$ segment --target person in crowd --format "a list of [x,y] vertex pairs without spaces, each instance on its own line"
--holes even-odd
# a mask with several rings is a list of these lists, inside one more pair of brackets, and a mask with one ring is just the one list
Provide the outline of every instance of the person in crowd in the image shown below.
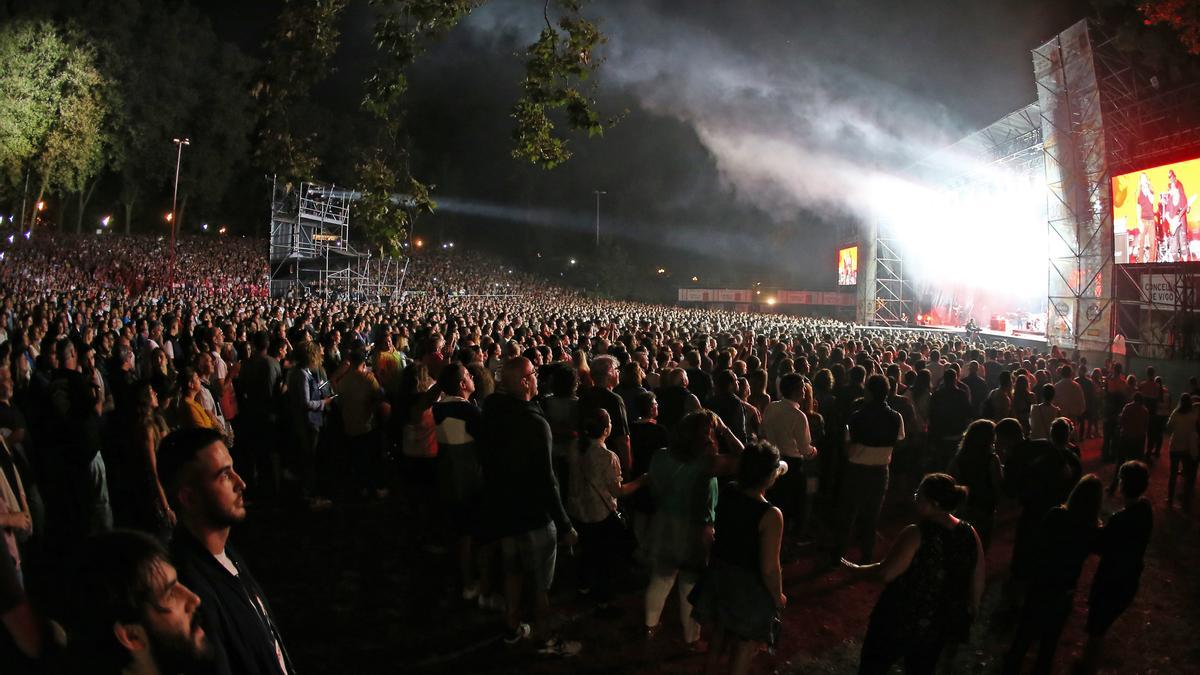
[[378,414],[384,401],[384,392],[368,365],[365,352],[357,347],[346,353],[343,365],[333,379],[333,388],[337,395],[336,406],[340,414],[347,448],[350,488],[362,499],[374,494],[378,499],[386,496],[386,488],[381,480],[383,468],[381,431],[379,427]]
[[1083,395],[1084,407],[1084,413],[1078,423],[1078,435],[1080,439],[1087,439],[1094,438],[1097,432],[1096,428],[1099,412],[1097,401],[1097,385],[1092,373],[1087,372],[1086,367],[1081,367],[1076,380]]
[[605,441],[612,430],[611,420],[603,407],[591,410],[590,417],[584,424],[584,438],[586,442],[573,451],[571,459],[571,481],[569,487],[568,512],[579,531],[581,554],[579,562],[580,593],[594,597],[601,609],[608,609],[611,598],[611,578],[621,561],[625,525],[618,510],[617,499],[629,496],[640,488],[644,477],[624,483],[619,460],[615,454],[605,446]]
[[1061,415],[1069,419],[1072,423],[1073,427],[1082,430],[1083,421],[1086,408],[1086,399],[1082,386],[1076,380],[1074,376],[1074,369],[1069,365],[1063,365],[1058,370],[1059,379],[1054,382],[1055,394],[1054,401],[1061,411]]
[[179,373],[180,386],[175,404],[175,413],[179,426],[183,428],[201,428],[215,430],[223,433],[223,428],[221,422],[213,416],[209,410],[205,409],[200,400],[201,393],[204,389],[200,375],[191,367],[184,367]]
[[569,459],[580,438],[579,400],[577,396],[578,375],[575,369],[567,364],[559,363],[552,368],[550,379],[550,394],[542,402],[542,408],[551,428],[553,441],[553,464],[559,485],[569,485]]
[[848,439],[845,469],[835,513],[837,543],[834,553],[834,563],[841,559],[847,547],[853,542],[859,550],[863,565],[875,562],[875,544],[878,521],[889,479],[889,468],[896,445],[906,437],[902,416],[888,405],[889,382],[883,375],[872,375],[866,382],[866,401],[849,418],[847,427]]
[[725,425],[729,428],[743,445],[748,440],[747,419],[742,401],[737,393],[737,376],[730,370],[720,370],[713,377],[714,390],[710,397],[708,408],[720,416]]
[[[1031,439],[1020,444],[1010,453],[1012,470],[1015,474],[1012,484],[1021,503],[1022,509],[1017,523],[1010,569],[1014,579],[1023,582],[1028,580],[1036,562],[1036,544],[1034,536],[1038,525],[1050,509],[1066,501],[1071,491],[1083,473],[1078,454],[1066,447],[1057,446],[1046,439]],[[1065,427],[1058,433],[1069,436],[1069,422],[1064,420]],[[1006,477],[1010,469],[1005,466]]]
[[957,371],[952,368],[946,368],[942,377],[942,385],[931,395],[930,406],[930,429],[929,433],[933,451],[930,455],[929,469],[938,472],[945,470],[954,454],[960,440],[968,425],[975,418],[969,390],[959,383]]
[[1170,464],[1169,470],[1167,503],[1169,508],[1174,506],[1177,480],[1181,475],[1183,480],[1182,503],[1186,506],[1190,507],[1195,487],[1198,460],[1200,460],[1200,409],[1190,394],[1182,394],[1177,406],[1171,413],[1166,423],[1165,430],[1170,439],[1168,448]]
[[654,637],[660,629],[660,618],[669,593],[677,581],[684,643],[695,646],[700,637],[699,627],[692,617],[691,604],[687,599],[705,566],[714,534],[717,483],[714,458],[717,454],[717,436],[720,432],[731,438],[732,432],[722,431],[720,418],[710,411],[690,413],[680,421],[669,448],[654,455],[648,474],[656,508],[648,538],[650,578],[645,597],[645,630],[648,638]]
[[742,675],[748,672],[753,656],[763,644],[771,650],[779,641],[780,613],[786,605],[780,556],[784,525],[783,513],[766,499],[766,493],[774,481],[788,470],[788,465],[769,442],[759,441],[746,447],[741,457],[736,480],[722,488],[716,511],[715,534],[710,563],[689,596],[694,619],[711,630],[705,673],[719,672],[722,659],[728,657],[730,674]]
[[239,378],[239,405],[242,421],[243,449],[234,455],[243,455],[243,466],[247,470],[239,474],[246,476],[251,489],[264,488],[272,494],[278,494],[278,456],[275,450],[275,432],[278,422],[279,403],[283,381],[282,368],[276,356],[279,350],[279,344],[271,351],[272,342],[268,331],[258,330],[252,335],[253,355],[243,364]]
[[473,601],[482,594],[490,596],[490,579],[481,578],[476,572],[474,540],[478,534],[479,509],[482,490],[482,470],[480,466],[477,443],[480,434],[481,412],[469,399],[474,390],[473,380],[465,367],[458,363],[450,363],[443,367],[437,385],[441,399],[431,407],[436,426],[438,446],[437,465],[439,491],[448,516],[450,528],[455,536],[463,600]]
[[228,540],[232,527],[245,520],[244,483],[233,467],[232,458],[220,433],[211,429],[183,429],[171,433],[161,443],[158,455],[158,476],[179,519],[171,544],[171,558],[178,570],[179,579],[198,596],[205,607],[201,624],[213,646],[218,674],[237,674],[290,675],[295,672],[273,613],[264,593],[243,559]]
[[981,416],[996,422],[1011,415],[1013,403],[1013,390],[1011,373],[1007,370],[999,373],[997,377],[997,386],[990,392],[981,409]]
[[1153,528],[1153,509],[1144,495],[1148,487],[1150,475],[1148,467],[1141,461],[1134,460],[1123,463],[1118,471],[1120,491],[1124,506],[1107,520],[1099,536],[1093,542],[1093,551],[1099,554],[1100,558],[1089,595],[1086,630],[1088,637],[1081,663],[1081,673],[1096,673],[1102,654],[1106,636],[1113,623],[1129,608],[1137,594],[1144,565],[1143,560]]
[[664,386],[656,395],[659,401],[660,409],[660,423],[669,430],[673,430],[686,414],[701,410],[701,402],[688,388],[688,374],[683,368],[674,368],[666,373]]
[[925,477],[914,496],[919,522],[904,529],[883,561],[865,565],[842,561],[855,577],[871,579],[887,584],[872,612],[862,648],[859,675],[886,674],[896,661],[902,660],[905,672],[911,675],[934,673],[943,651],[949,643],[964,641],[978,612],[984,590],[985,564],[981,541],[971,525],[952,514],[966,499],[968,490],[946,474],[930,474]]
[[1123,369],[1120,363],[1112,363],[1110,376],[1105,379],[1103,408],[1104,412],[1102,458],[1107,461],[1113,461],[1119,457],[1121,451],[1120,418],[1133,393],[1123,375]]
[[292,432],[295,455],[301,475],[301,496],[313,510],[328,508],[332,502],[318,493],[318,445],[321,431],[324,425],[324,411],[334,400],[327,388],[327,383],[320,380],[316,370],[321,361],[320,347],[317,342],[309,341],[302,344],[295,352],[296,362],[287,375],[288,417]]
[[133,493],[135,519],[140,529],[155,535],[162,541],[167,541],[176,524],[176,514],[172,509],[157,472],[157,459],[159,446],[169,431],[166,421],[159,412],[159,405],[156,392],[148,382],[142,382],[135,387],[136,408],[129,447],[131,451],[126,463],[132,469],[137,486]]
[[1030,386],[1030,380],[1026,374],[1020,374],[1015,377],[1012,397],[1011,416],[1019,421],[1025,433],[1030,434],[1029,422],[1031,411],[1035,402]]
[[1003,469],[1000,458],[995,450],[996,426],[991,420],[981,419],[971,423],[964,434],[957,453],[951,464],[949,473],[954,476],[958,483],[969,488],[965,505],[958,515],[974,526],[985,551],[990,547],[997,506],[1003,491]]
[[621,461],[622,467],[628,469],[631,465],[628,420],[625,404],[621,397],[612,390],[618,382],[619,371],[619,362],[610,355],[604,354],[594,358],[590,364],[591,377],[595,385],[581,391],[579,397],[579,417],[581,425],[591,417],[593,411],[599,407],[607,411],[613,424],[613,431],[608,443]]
[[1123,407],[1119,419],[1119,442],[1117,448],[1118,467],[1114,472],[1108,490],[1109,494],[1115,494],[1120,476],[1120,468],[1125,462],[1144,459],[1150,416],[1146,401],[1140,391],[1132,394],[1132,400]]
[[[554,578],[559,532],[567,546],[578,544],[578,535],[564,509],[551,463],[552,437],[549,425],[540,408],[533,402],[538,393],[536,369],[526,357],[512,357],[502,368],[502,389],[486,399],[481,419],[480,456],[484,479],[483,508],[489,514],[488,533],[498,539],[505,573],[504,592],[507,605],[505,643],[515,644],[534,635],[531,624],[522,621],[524,583],[529,581],[534,599],[534,619],[544,615],[549,606],[549,590]],[[580,643],[546,636],[540,649],[548,653],[571,656],[581,651]]]
[[65,621],[69,639],[69,651],[65,662],[67,671],[105,675],[161,675],[212,671],[216,655],[212,639],[203,628],[197,611],[202,602],[201,598],[181,580],[166,551],[159,542],[140,532],[118,530],[97,535],[87,541],[71,576],[71,604]]
[[619,371],[619,383],[613,388],[613,392],[620,396],[625,406],[628,415],[633,410],[636,399],[640,394],[648,391],[643,385],[646,374],[641,365],[633,360],[620,366]]
[[[655,394],[651,392],[644,392],[636,398],[634,410],[635,419],[630,425],[632,467],[629,473],[630,478],[636,480],[648,474],[654,455],[670,445],[670,436],[666,429],[656,421],[660,412]],[[655,507],[651,489],[647,488],[638,491],[629,499],[632,521],[632,527],[638,545],[634,555],[642,564],[646,561],[649,530]]]
[[1149,414],[1147,429],[1147,456],[1157,458],[1161,456],[1161,451],[1164,438],[1165,425],[1170,412],[1170,392],[1164,384],[1161,376],[1156,376],[1154,368],[1150,367],[1147,371],[1147,377],[1139,387],[1139,391],[1142,395]]
[[1053,384],[1044,384],[1041,389],[1041,402],[1033,405],[1030,410],[1029,417],[1029,438],[1035,440],[1049,438],[1050,425],[1053,420],[1063,415],[1062,411],[1056,403],[1057,391]]
[[978,361],[971,360],[967,367],[967,375],[962,378],[962,382],[967,388],[970,394],[975,417],[981,416],[982,408],[990,391],[986,378],[980,373],[982,367]]
[[1003,664],[1004,673],[1014,675],[1019,672],[1029,648],[1038,641],[1038,652],[1033,672],[1038,675],[1048,675],[1052,672],[1055,654],[1062,631],[1071,614],[1076,586],[1100,525],[1099,516],[1104,497],[1102,481],[1095,474],[1087,474],[1074,486],[1065,504],[1054,507],[1041,519],[1035,534],[1036,561],[1030,579],[1028,592],[1020,617],[1018,629]]
[[807,525],[810,503],[806,473],[817,473],[815,462],[810,468],[804,464],[818,457],[818,449],[812,445],[811,432],[807,416],[801,409],[801,402],[804,397],[805,379],[797,373],[789,373],[780,378],[779,387],[781,400],[772,402],[764,412],[759,436],[778,449],[792,469],[773,485],[769,497],[794,524],[797,533],[803,532]]

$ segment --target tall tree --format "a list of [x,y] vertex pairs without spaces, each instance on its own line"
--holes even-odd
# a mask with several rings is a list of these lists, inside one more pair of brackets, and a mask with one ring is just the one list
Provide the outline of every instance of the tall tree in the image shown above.
[[19,20],[6,26],[0,40],[11,53],[0,54],[7,71],[0,82],[0,106],[13,112],[0,134],[0,159],[11,182],[21,173],[28,172],[36,181],[36,202],[42,200],[49,191],[72,193],[82,192],[104,167],[113,129],[110,108],[114,92],[110,82],[97,68],[95,53],[75,26],[58,27],[46,20]]

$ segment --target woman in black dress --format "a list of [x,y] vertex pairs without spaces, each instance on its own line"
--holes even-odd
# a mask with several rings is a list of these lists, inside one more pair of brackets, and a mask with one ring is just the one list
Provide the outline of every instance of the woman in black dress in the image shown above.
[[1018,673],[1027,652],[1035,640],[1039,641],[1038,653],[1033,672],[1048,675],[1051,671],[1059,638],[1072,609],[1075,589],[1084,562],[1089,554],[1099,526],[1099,513],[1103,500],[1103,483],[1094,473],[1083,477],[1071,492],[1066,504],[1054,507],[1043,517],[1034,534],[1035,551],[1029,589],[1016,635],[1004,662],[1005,675]]
[[782,589],[782,574],[779,554],[784,523],[782,512],[766,500],[765,493],[787,468],[776,448],[766,441],[747,446],[742,454],[736,481],[728,484],[721,491],[716,512],[715,535],[710,564],[688,598],[693,605],[693,617],[712,632],[705,673],[717,673],[724,655],[729,654],[729,673],[747,673],[754,654],[762,643],[771,649],[778,639],[779,611],[787,604]]
[[859,675],[883,675],[898,660],[903,660],[905,672],[910,675],[934,673],[940,656],[947,644],[965,640],[981,600],[985,578],[984,555],[978,535],[970,524],[955,517],[953,513],[967,498],[967,488],[956,484],[950,474],[927,474],[914,496],[920,521],[905,528],[884,560],[870,565],[857,565],[843,559],[842,564],[859,576],[887,583],[872,614],[862,648]]
[[1139,588],[1145,551],[1148,546],[1153,526],[1153,509],[1144,495],[1149,483],[1149,470],[1145,463],[1136,460],[1124,462],[1118,473],[1120,492],[1125,502],[1125,507],[1110,517],[1094,543],[1093,551],[1101,555],[1089,596],[1089,609],[1086,628],[1088,636],[1080,672],[1085,673],[1095,672],[1101,656],[1105,635],[1113,623],[1131,604]]

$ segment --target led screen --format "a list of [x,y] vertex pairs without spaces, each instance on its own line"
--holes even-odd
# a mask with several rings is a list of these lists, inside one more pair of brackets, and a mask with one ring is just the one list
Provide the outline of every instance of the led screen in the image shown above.
[[1195,190],[1200,189],[1200,158],[1151,168],[1113,177],[1112,182],[1115,262],[1119,264],[1200,261],[1200,213],[1192,214],[1196,196]]
[[838,253],[838,285],[848,286],[857,284],[858,257],[858,247],[855,245],[841,248]]

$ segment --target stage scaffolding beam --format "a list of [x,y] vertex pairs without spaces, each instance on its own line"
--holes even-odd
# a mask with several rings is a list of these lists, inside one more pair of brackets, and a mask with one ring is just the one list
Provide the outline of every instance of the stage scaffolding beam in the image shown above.
[[1048,265],[1047,340],[1051,345],[1093,352],[1109,352],[1112,340],[1111,313],[1111,279],[1113,263],[1112,197],[1106,138],[1090,28],[1086,20],[1077,23],[1032,52],[1042,126],[1044,168],[1047,190]]

